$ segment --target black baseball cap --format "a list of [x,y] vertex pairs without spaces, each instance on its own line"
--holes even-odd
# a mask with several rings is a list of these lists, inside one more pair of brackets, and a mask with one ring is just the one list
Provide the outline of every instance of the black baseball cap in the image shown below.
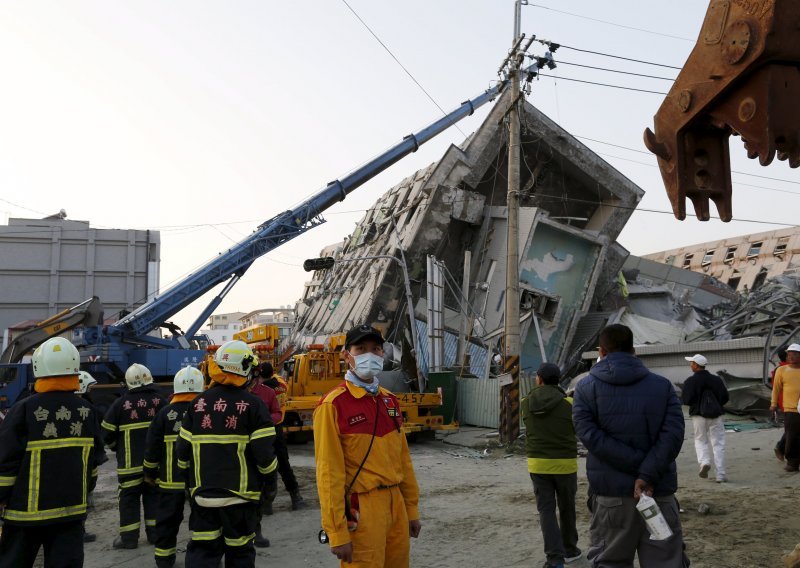
[[384,341],[383,337],[380,331],[370,325],[362,324],[351,329],[346,335],[345,348],[349,348],[351,345],[359,343],[367,339],[373,339],[382,345]]
[[537,371],[537,375],[539,375],[543,380],[554,379],[561,379],[561,369],[555,364],[546,362],[542,363]]

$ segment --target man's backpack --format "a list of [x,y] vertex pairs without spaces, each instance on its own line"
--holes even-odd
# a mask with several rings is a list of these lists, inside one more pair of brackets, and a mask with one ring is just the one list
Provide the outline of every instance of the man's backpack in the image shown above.
[[702,393],[699,408],[699,412],[702,417],[709,418],[716,418],[722,415],[724,411],[722,407],[713,392],[709,389],[704,389]]

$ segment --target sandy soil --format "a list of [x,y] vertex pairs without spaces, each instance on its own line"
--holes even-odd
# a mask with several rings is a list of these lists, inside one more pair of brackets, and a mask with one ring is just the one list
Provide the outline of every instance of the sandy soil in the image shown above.
[[[441,441],[412,444],[412,453],[420,483],[423,530],[420,538],[412,543],[412,565],[421,567],[438,566],[443,568],[541,566],[544,560],[532,489],[523,456],[506,453],[502,448],[486,449],[489,430],[467,428]],[[698,477],[692,439],[686,439],[679,461],[680,488],[678,496],[684,511],[682,518],[689,555],[695,568],[749,568],[782,567],[781,556],[800,542],[800,518],[797,509],[800,475],[785,473],[771,451],[780,431],[773,429],[727,433],[729,484],[718,484]],[[264,518],[264,530],[272,542],[271,548],[258,550],[257,566],[304,567],[332,567],[338,564],[325,546],[318,544],[319,512],[314,486],[313,446],[291,446],[293,464],[303,487],[303,493],[310,506],[306,510],[291,512],[286,492],[279,493],[273,516]],[[116,551],[110,547],[117,527],[115,465],[113,459],[103,467],[96,497],[97,509],[87,522],[88,530],[98,533],[98,541],[85,546],[87,568],[152,566],[152,548],[142,540],[138,550]],[[580,474],[578,514],[580,545],[585,551],[588,541],[588,512],[585,507],[586,485],[585,473]],[[188,532],[184,524],[180,535],[178,567],[182,567]],[[711,513],[704,516],[696,511],[701,502],[710,505]],[[584,558],[570,566],[584,568],[590,565]],[[691,423],[687,421],[687,435],[691,435]]]

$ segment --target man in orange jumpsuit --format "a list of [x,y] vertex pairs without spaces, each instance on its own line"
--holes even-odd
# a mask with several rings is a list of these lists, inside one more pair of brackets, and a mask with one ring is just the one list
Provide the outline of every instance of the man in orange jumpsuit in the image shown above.
[[314,428],[317,484],[320,501],[322,524],[333,554],[339,558],[342,567],[405,568],[409,566],[409,537],[418,537],[421,528],[418,511],[419,491],[406,439],[402,429],[402,414],[396,396],[379,386],[377,375],[383,368],[383,339],[380,332],[367,324],[350,329],[346,336],[344,358],[349,366],[345,382],[323,397],[314,413]]

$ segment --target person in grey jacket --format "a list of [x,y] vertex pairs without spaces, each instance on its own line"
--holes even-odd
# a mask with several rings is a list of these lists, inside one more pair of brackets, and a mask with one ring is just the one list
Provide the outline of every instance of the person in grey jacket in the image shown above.
[[[578,383],[574,395],[573,416],[577,435],[588,451],[586,468],[590,487],[590,507],[592,512],[590,528],[590,546],[587,557],[594,568],[631,567],[637,554],[641,568],[683,568],[690,565],[685,553],[678,505],[674,494],[677,489],[677,471],[675,460],[682,446],[685,428],[681,404],[671,383],[667,379],[649,371],[634,354],[632,331],[624,325],[615,324],[607,327],[600,334],[600,362],[593,367],[589,375]],[[651,540],[644,522],[635,507],[642,493],[654,497],[674,534],[669,539],[661,541]]]

